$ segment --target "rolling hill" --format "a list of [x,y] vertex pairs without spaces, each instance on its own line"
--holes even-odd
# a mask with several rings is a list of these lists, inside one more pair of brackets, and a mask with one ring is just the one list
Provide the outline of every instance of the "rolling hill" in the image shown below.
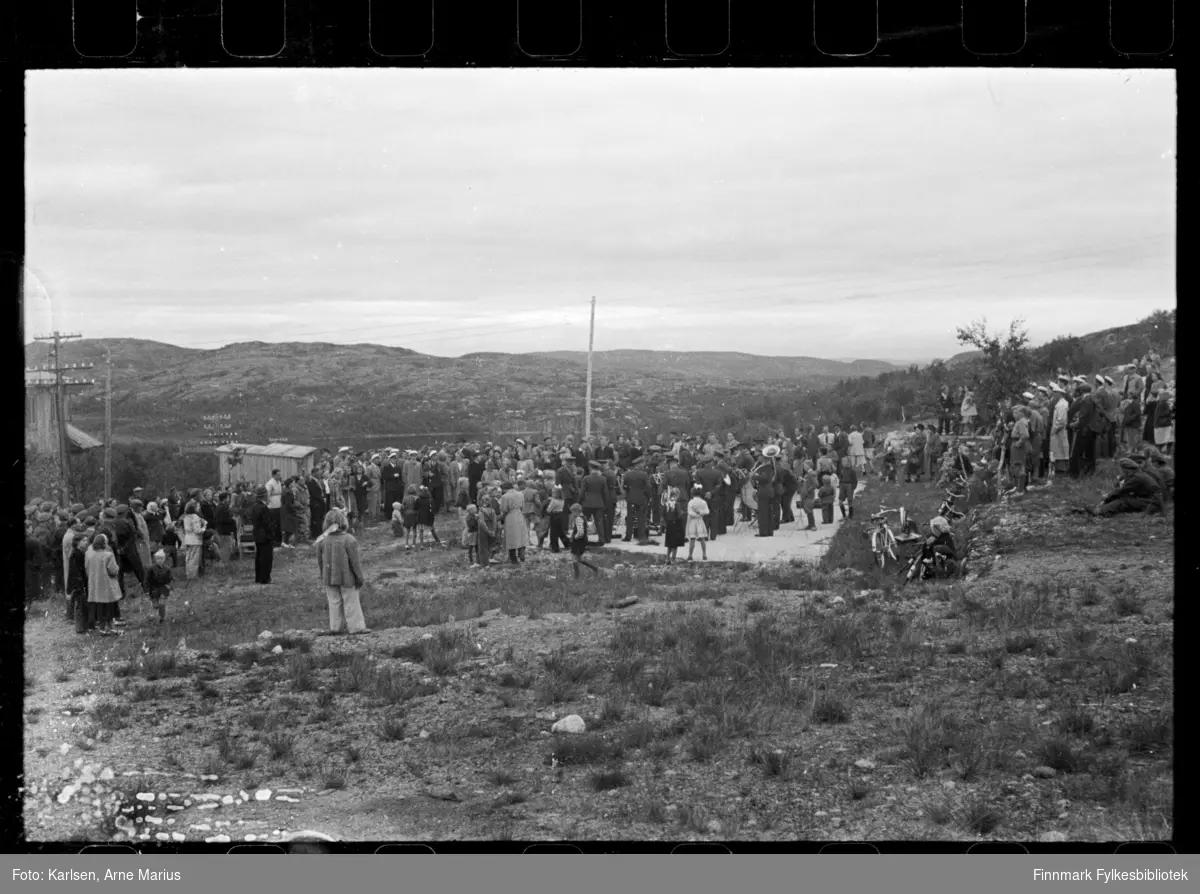
[[[205,351],[139,339],[108,340],[113,362],[113,441],[182,444],[205,438],[204,414],[228,414],[239,440],[261,443],[278,439],[324,446],[337,443],[414,443],[428,436],[563,433],[582,429],[587,353],[566,351],[518,354],[482,353],[453,358],[420,354],[409,349],[368,344],[248,342]],[[841,382],[883,392],[914,376],[908,369],[882,361],[759,356],[730,352],[665,352],[616,350],[594,354],[593,428],[600,432],[734,429],[752,418],[763,422],[816,412],[820,395]],[[1134,325],[1054,340],[1037,351],[1061,350],[1081,363],[1105,367],[1124,362],[1156,345],[1165,353],[1174,353],[1174,311],[1155,315]],[[104,395],[102,383],[73,398],[72,421],[86,431],[103,431]],[[85,339],[64,345],[64,363],[92,362],[96,379],[103,381],[105,341]],[[46,346],[39,343],[25,347],[26,363],[33,366],[46,362]],[[970,352],[952,357],[948,365],[970,366]]]

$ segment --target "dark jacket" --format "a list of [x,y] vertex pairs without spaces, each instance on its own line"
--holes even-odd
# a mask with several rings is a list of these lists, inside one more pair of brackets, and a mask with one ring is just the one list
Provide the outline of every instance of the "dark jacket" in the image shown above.
[[173,581],[173,575],[170,566],[152,565],[147,571],[145,585],[146,592],[154,599],[169,594],[170,588]]
[[623,481],[627,503],[635,505],[645,505],[650,501],[652,490],[650,477],[644,469],[634,467],[625,473]]
[[569,468],[564,464],[555,472],[555,483],[563,488],[563,498],[567,507],[578,500],[579,493],[575,475],[573,469]]
[[215,528],[218,535],[233,536],[237,533],[236,521],[230,508],[227,503],[224,502],[217,506],[216,515]]
[[588,474],[583,480],[581,493],[578,501],[584,509],[595,509],[604,508],[608,503],[607,483],[604,477],[599,471]]
[[68,562],[68,573],[67,590],[70,595],[81,597],[86,601],[87,589],[87,576],[85,554],[77,549],[73,549]]
[[257,544],[263,544],[272,543],[274,539],[272,528],[270,511],[264,501],[257,499],[250,512],[250,518],[253,535],[253,541]]
[[1143,470],[1139,470],[1123,479],[1118,487],[1105,498],[1104,502],[1108,502],[1125,497],[1154,500],[1162,498],[1162,490],[1159,480],[1153,475]]

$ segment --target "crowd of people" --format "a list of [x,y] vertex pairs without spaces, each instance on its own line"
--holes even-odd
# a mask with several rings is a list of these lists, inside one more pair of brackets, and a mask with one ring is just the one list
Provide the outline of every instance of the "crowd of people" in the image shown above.
[[[572,553],[576,577],[582,568],[599,569],[585,557],[589,543],[607,544],[621,531],[624,540],[651,546],[651,534],[662,537],[670,564],[686,544],[688,557],[741,524],[765,538],[799,517],[807,531],[834,522],[835,506],[844,518],[854,516],[854,495],[862,475],[895,484],[975,476],[986,490],[1004,478],[1014,494],[1052,483],[1056,475],[1092,475],[1098,459],[1117,459],[1123,476],[1116,490],[1093,511],[1098,515],[1159,509],[1173,496],[1174,388],[1165,382],[1152,354],[1125,367],[1120,387],[1110,376],[1086,377],[1065,372],[998,406],[990,433],[974,426],[978,415],[971,389],[941,389],[938,424],[879,434],[868,424],[804,426],[745,444],[733,435],[668,433],[647,442],[635,435],[545,438],[539,444],[518,437],[506,445],[463,441],[410,449],[322,451],[308,470],[286,477],[276,469],[265,483],[240,480],[223,487],[175,489],[151,498],[138,486],[129,497],[63,506],[39,500],[26,506],[26,600],[55,590],[66,597],[68,615],[80,632],[116,633],[124,624],[120,609],[131,574],[163,620],[177,568],[189,582],[253,550],[256,584],[271,584],[274,550],[317,545],[324,585],[347,590],[337,601],[343,626],[364,628],[352,582],[362,580],[353,534],[386,523],[408,550],[452,545],[437,533],[439,515],[457,514],[451,525],[472,569],[502,562],[521,564],[531,546]],[[341,558],[320,558],[337,543]]]

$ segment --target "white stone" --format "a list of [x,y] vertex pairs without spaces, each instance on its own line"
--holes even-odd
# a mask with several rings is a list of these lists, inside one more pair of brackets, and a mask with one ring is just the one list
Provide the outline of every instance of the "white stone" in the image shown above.
[[159,817],[146,815],[145,820],[148,823],[156,825],[162,825],[164,821]]
[[257,790],[255,794],[255,800],[262,802],[269,801],[272,794],[271,790],[267,789]]
[[422,729],[419,733],[419,738],[424,739],[429,738],[430,734],[427,730]]
[[208,810],[217,809],[219,805],[217,803],[207,802],[199,805],[197,809],[202,810]]
[[874,769],[876,765],[872,760],[863,758],[855,761],[855,766],[861,769]]
[[114,771],[109,767],[104,767],[99,774],[99,779],[106,781],[114,779]]
[[1039,842],[1046,843],[1060,843],[1068,841],[1067,835],[1060,831],[1050,831],[1042,833],[1039,837]]
[[73,766],[77,769],[82,767],[84,762],[83,758],[78,758],[74,761]]
[[145,802],[153,802],[155,799],[155,795],[152,793],[137,793],[136,796],[137,800]]
[[65,804],[78,792],[79,786],[76,784],[70,784],[63,788],[57,797],[58,803],[61,804]]
[[165,801],[167,799],[167,795],[164,793],[159,793],[157,796],[157,800],[161,801]]
[[238,796],[244,801],[249,801],[251,797],[246,791],[240,789]]
[[171,832],[171,838],[176,841],[186,841],[186,835],[182,833],[178,832]]
[[170,840],[170,835],[165,832],[156,833],[154,837],[158,840],[165,841]]
[[175,819],[171,818],[170,818],[166,820],[166,824],[169,826],[175,825]]
[[204,832],[211,831],[212,829],[211,825],[207,824],[192,824],[191,829],[195,831]]
[[230,837],[225,834],[218,834],[216,835],[205,838],[205,843],[227,843],[231,841]]
[[1137,639],[1133,637],[1128,637],[1125,641],[1126,644],[1135,644],[1137,643]]
[[558,721],[552,726],[551,731],[557,733],[563,732],[572,734],[586,732],[586,726],[583,720],[579,715],[571,714]]
[[275,791],[280,794],[291,794],[289,795],[302,794],[304,791],[304,789],[298,788],[280,788]]
[[258,635],[258,639],[263,640],[268,640],[274,637],[272,632],[268,630],[264,630]]
[[299,799],[285,795],[276,795],[275,800],[290,803],[299,803]]
[[433,634],[427,633],[421,636],[421,640],[425,641],[434,639]]
[[221,798],[221,803],[225,805],[229,805],[233,804],[235,799],[232,795],[226,795]]
[[282,645],[277,645],[271,650],[273,654],[282,654],[284,650]]
[[216,781],[220,778],[215,774],[206,774],[199,777],[203,781]]
[[221,800],[221,795],[214,793],[202,793],[195,796],[199,801],[209,801],[216,802]]
[[166,806],[168,811],[179,811],[185,809],[183,805],[178,805],[170,804]]
[[252,833],[247,833],[244,837],[244,841],[252,842],[257,840],[256,834]]
[[65,756],[70,750],[72,746],[70,743],[62,743],[59,747],[60,753]]

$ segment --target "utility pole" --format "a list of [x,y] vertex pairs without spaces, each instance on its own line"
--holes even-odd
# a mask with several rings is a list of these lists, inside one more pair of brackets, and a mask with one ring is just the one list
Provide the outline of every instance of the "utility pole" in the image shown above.
[[81,338],[81,334],[64,334],[56,331],[50,336],[35,337],[35,341],[53,341],[53,371],[55,375],[55,407],[57,416],[61,485],[61,504],[66,505],[70,504],[68,483],[69,467],[68,444],[66,413],[66,393],[65,389],[67,384],[84,384],[77,382],[66,383],[63,378],[63,373],[68,369],[90,369],[92,364],[75,364],[69,367],[63,367],[60,361],[60,344],[67,340]]
[[595,312],[595,300],[594,295],[591,300],[591,313],[587,367],[584,434],[585,439],[590,437],[591,426],[592,379]]
[[107,367],[105,401],[105,450],[104,473],[104,495],[106,502],[111,496],[111,445],[112,439],[111,416],[111,381],[112,377],[111,354],[109,347],[105,345]]

